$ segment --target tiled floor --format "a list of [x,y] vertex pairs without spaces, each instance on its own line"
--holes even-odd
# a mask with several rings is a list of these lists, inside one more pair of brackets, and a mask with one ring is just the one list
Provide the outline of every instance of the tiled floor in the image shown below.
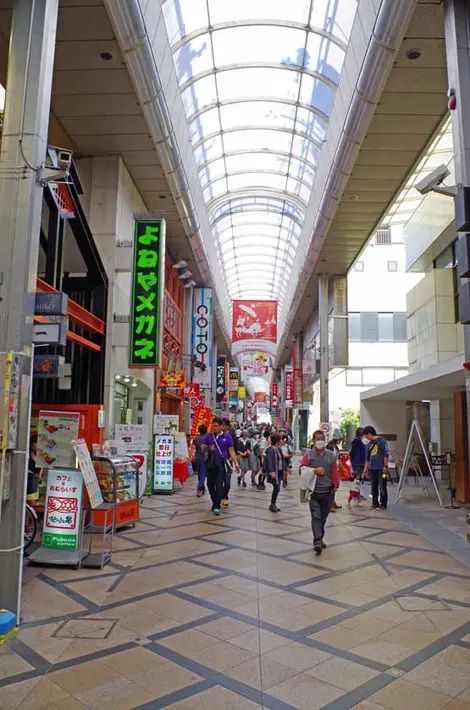
[[[299,504],[295,478],[280,498],[281,514],[268,512],[269,493],[248,489],[233,491],[230,508],[217,519],[211,516],[207,498],[197,499],[192,480],[175,496],[146,499],[138,528],[118,535],[113,560],[103,571],[27,568],[24,595],[24,622],[19,634],[0,650],[0,710],[154,709],[167,707],[184,710],[244,710],[249,708],[346,710],[350,708],[403,710],[470,709],[470,568],[416,534],[390,512],[372,512],[366,504],[331,514],[326,539],[328,547],[320,559],[313,555],[308,507]],[[344,485],[339,497],[343,503],[348,489]]]

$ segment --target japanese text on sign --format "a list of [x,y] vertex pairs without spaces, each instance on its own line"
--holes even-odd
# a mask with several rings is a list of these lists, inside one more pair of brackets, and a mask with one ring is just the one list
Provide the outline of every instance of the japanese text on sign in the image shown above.
[[163,264],[165,225],[164,220],[137,220],[135,224],[132,297],[130,328],[130,342],[129,363],[131,367],[155,367],[159,365],[161,344],[160,332],[161,328],[161,296],[163,273]]
[[156,435],[154,446],[154,482],[153,487],[155,492],[162,491],[172,491],[173,487],[173,473],[174,451],[174,437],[170,435]]

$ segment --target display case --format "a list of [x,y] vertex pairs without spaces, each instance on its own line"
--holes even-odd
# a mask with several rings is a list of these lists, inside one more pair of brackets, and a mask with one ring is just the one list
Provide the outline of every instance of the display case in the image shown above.
[[[134,526],[139,518],[139,492],[138,488],[139,468],[135,459],[130,456],[116,456],[110,457],[101,456],[92,458],[102,493],[104,502],[115,506],[115,528],[119,529],[123,527]],[[97,510],[93,512],[93,524],[103,524],[100,518],[103,514],[102,511]]]

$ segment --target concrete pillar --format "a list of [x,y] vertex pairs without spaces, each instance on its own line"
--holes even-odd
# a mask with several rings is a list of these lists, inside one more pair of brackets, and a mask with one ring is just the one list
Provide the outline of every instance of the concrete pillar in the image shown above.
[[[455,93],[456,101],[456,108],[451,111],[455,162],[455,175],[456,185],[470,187],[470,125],[469,121],[470,109],[470,4],[465,0],[445,0],[444,13],[447,68],[449,89]],[[465,360],[470,360],[470,325],[464,325]],[[467,418],[470,412],[470,392],[469,383],[470,375],[467,374],[466,400]],[[467,436],[469,452],[470,455],[470,436]]]
[[[36,282],[43,190],[38,181],[39,169],[46,156],[58,7],[58,0],[15,0],[13,12],[8,68],[6,101],[0,159],[0,220],[2,227],[0,244],[0,388],[4,387],[6,354],[13,351],[17,358],[19,380],[17,433],[10,445],[3,441],[2,448],[9,448],[4,457],[0,531],[0,606],[20,614],[20,606],[23,558],[23,527],[29,445],[32,341],[32,320]],[[3,391],[2,396],[1,419],[3,412]]]
[[319,276],[318,293],[318,304],[320,331],[320,418],[321,422],[329,422],[329,359],[328,336],[328,276],[323,274]]

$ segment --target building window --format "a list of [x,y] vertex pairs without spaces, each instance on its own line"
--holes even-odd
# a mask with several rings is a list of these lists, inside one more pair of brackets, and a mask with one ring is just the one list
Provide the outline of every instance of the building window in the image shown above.
[[354,342],[407,342],[406,313],[389,313],[363,312],[361,313],[349,313],[349,341]]
[[387,228],[383,229],[377,229],[375,241],[376,245],[386,245],[391,244],[391,233],[390,229]]
[[346,373],[346,385],[353,386],[362,386],[362,368],[347,368]]
[[408,368],[378,367],[368,367],[360,368],[352,367],[346,369],[346,385],[351,386],[372,387],[391,382],[404,376],[408,375]]
[[406,313],[393,313],[393,338],[394,342],[407,342],[407,336]]
[[361,316],[361,338],[360,338],[362,342],[376,342],[378,339],[378,313],[370,312],[364,312],[360,314]]
[[381,342],[394,342],[394,313],[378,313],[378,340]]
[[361,313],[349,313],[349,317],[348,321],[349,325],[349,340],[353,342],[361,342]]
[[388,261],[387,264],[387,268],[389,272],[397,272],[398,270],[398,262],[394,260],[392,261]]
[[363,272],[364,270],[364,262],[362,261],[356,261],[353,268],[354,268],[354,271],[359,272]]

